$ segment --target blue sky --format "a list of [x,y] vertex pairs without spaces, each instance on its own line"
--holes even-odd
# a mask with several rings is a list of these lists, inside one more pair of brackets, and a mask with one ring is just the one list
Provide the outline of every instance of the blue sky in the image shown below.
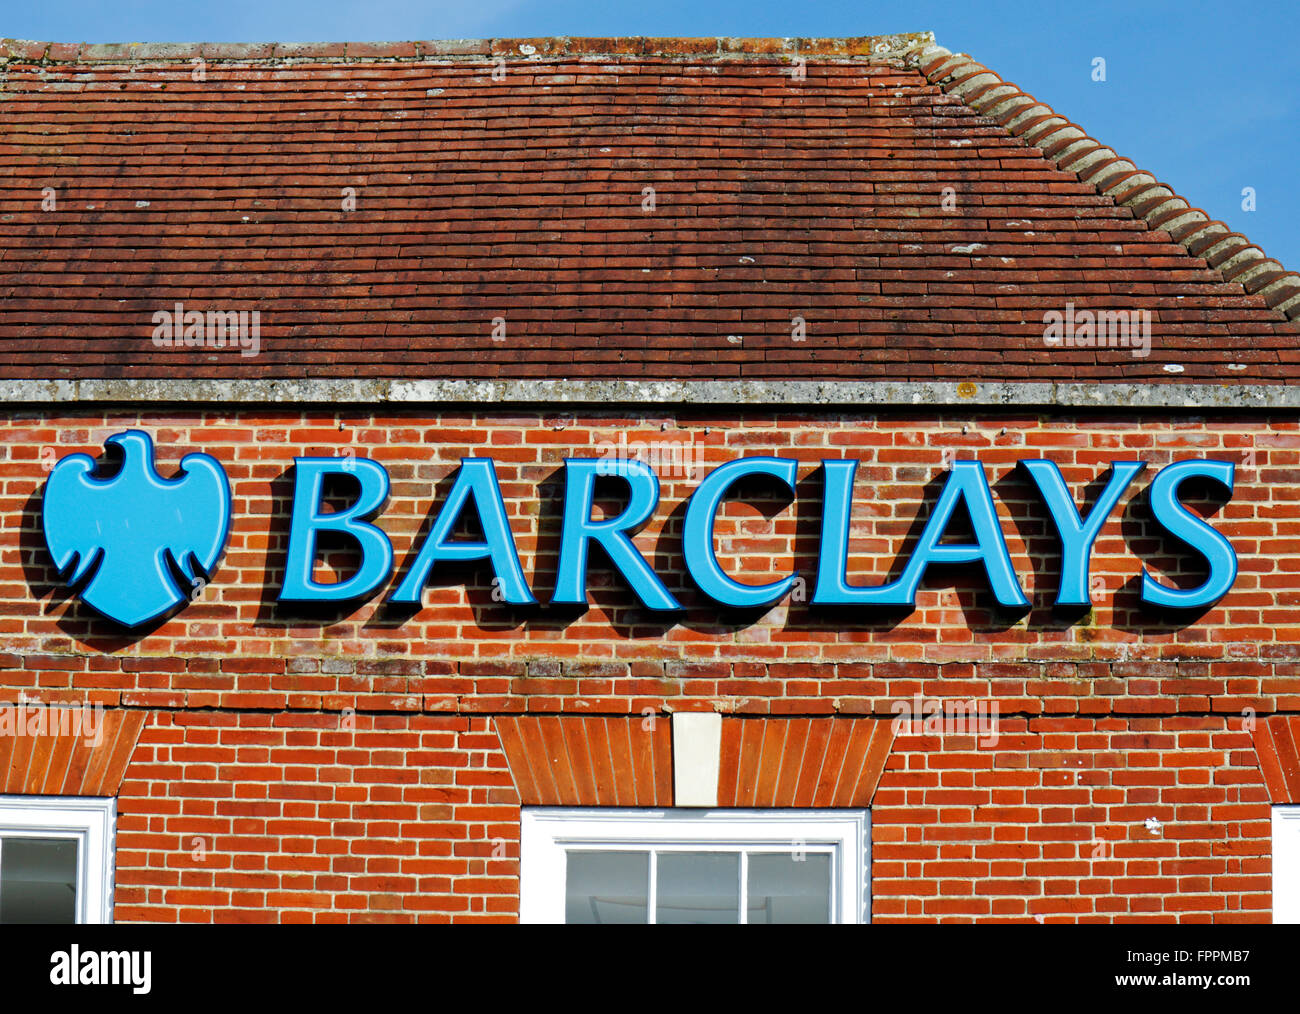
[[[1300,270],[1300,192],[1295,183],[1300,151],[1300,5],[1291,0],[1253,0],[1249,3],[1137,3],[1114,0],[875,3],[774,0],[661,0],[652,4],[614,0],[476,0],[470,3],[435,0],[222,0],[42,0],[9,6],[0,19],[0,34],[10,37],[69,42],[280,41],[359,41],[562,35],[621,36],[849,36],[932,29],[940,45],[974,56],[1172,187],[1193,204],[1241,232],[1289,269]],[[1093,81],[1094,58],[1105,59],[1106,81]],[[1242,210],[1245,187],[1255,190],[1255,211]]]

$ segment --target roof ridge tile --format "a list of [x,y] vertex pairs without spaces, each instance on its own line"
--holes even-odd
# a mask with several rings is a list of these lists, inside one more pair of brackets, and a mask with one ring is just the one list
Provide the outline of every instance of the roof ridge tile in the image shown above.
[[[1118,206],[1127,206],[1152,229],[1164,230],[1193,257],[1200,257],[1226,281],[1239,284],[1250,294],[1263,296],[1266,305],[1290,320],[1300,320],[1300,275],[1286,269],[1243,236],[1186,202],[1171,188],[1091,137],[1081,128],[970,57],[936,45],[923,50],[916,58],[917,67],[933,85],[961,100],[976,113],[987,116],[1029,145],[1037,148],[1062,171],[1073,171],[1081,182],[1091,183],[1100,195],[1110,197]],[[1118,188],[1138,174],[1149,176],[1153,183],[1131,186],[1119,193]],[[1146,196],[1153,189],[1167,190],[1168,197]],[[1021,118],[1036,107],[1046,110],[1045,114]],[[1121,165],[1131,165],[1133,171],[1105,172]],[[990,99],[997,87],[1010,90]],[[975,84],[986,75],[994,79],[983,85]],[[996,106],[1010,108],[993,117]],[[1170,229],[1166,223],[1187,219]],[[1240,244],[1223,245],[1233,239],[1241,240]],[[1168,208],[1172,202],[1181,202],[1181,207]],[[1016,106],[1015,101],[1022,96],[1025,102]]]

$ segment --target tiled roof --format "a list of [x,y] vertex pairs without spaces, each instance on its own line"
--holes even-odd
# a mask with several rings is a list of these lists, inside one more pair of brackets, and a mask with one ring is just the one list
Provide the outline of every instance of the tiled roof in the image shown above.
[[[983,66],[935,47],[927,35],[848,40],[580,39],[306,46],[79,46],[0,42],[0,379],[242,377],[846,379],[1266,383],[1300,378],[1300,280]],[[188,311],[258,311],[259,350],[154,347],[154,314],[181,304]],[[1045,344],[1044,313],[1077,310],[1150,310],[1151,351]]]

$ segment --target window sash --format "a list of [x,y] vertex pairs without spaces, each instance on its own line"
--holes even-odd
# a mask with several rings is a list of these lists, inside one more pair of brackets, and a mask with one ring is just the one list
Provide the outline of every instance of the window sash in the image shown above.
[[1300,805],[1283,805],[1272,807],[1272,896],[1273,922],[1280,924],[1300,924]]
[[831,890],[831,921],[838,923],[869,922],[869,813],[864,810],[628,810],[548,807],[523,809],[521,816],[520,921],[527,923],[563,923],[565,914],[567,850],[651,852],[648,885],[651,922],[657,903],[658,854],[669,852],[732,852],[740,854],[740,919],[747,921],[748,853],[830,853],[832,857]]
[[3,862],[3,838],[63,838],[77,840],[78,848],[75,918],[77,923],[112,923],[116,802],[114,798],[0,795],[0,862]]

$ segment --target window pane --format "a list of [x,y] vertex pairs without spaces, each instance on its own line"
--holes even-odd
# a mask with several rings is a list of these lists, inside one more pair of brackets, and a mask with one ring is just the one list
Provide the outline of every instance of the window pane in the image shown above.
[[0,923],[72,924],[76,920],[77,843],[74,839],[5,838],[0,849]]
[[737,923],[739,918],[739,853],[681,852],[663,852],[658,855],[657,907],[656,921],[662,924]]
[[790,853],[750,853],[748,863],[748,922],[753,923],[829,923],[831,914],[831,856],[827,853],[803,853],[801,859]]
[[648,923],[649,852],[614,851],[574,851],[566,852],[566,923],[591,924]]

